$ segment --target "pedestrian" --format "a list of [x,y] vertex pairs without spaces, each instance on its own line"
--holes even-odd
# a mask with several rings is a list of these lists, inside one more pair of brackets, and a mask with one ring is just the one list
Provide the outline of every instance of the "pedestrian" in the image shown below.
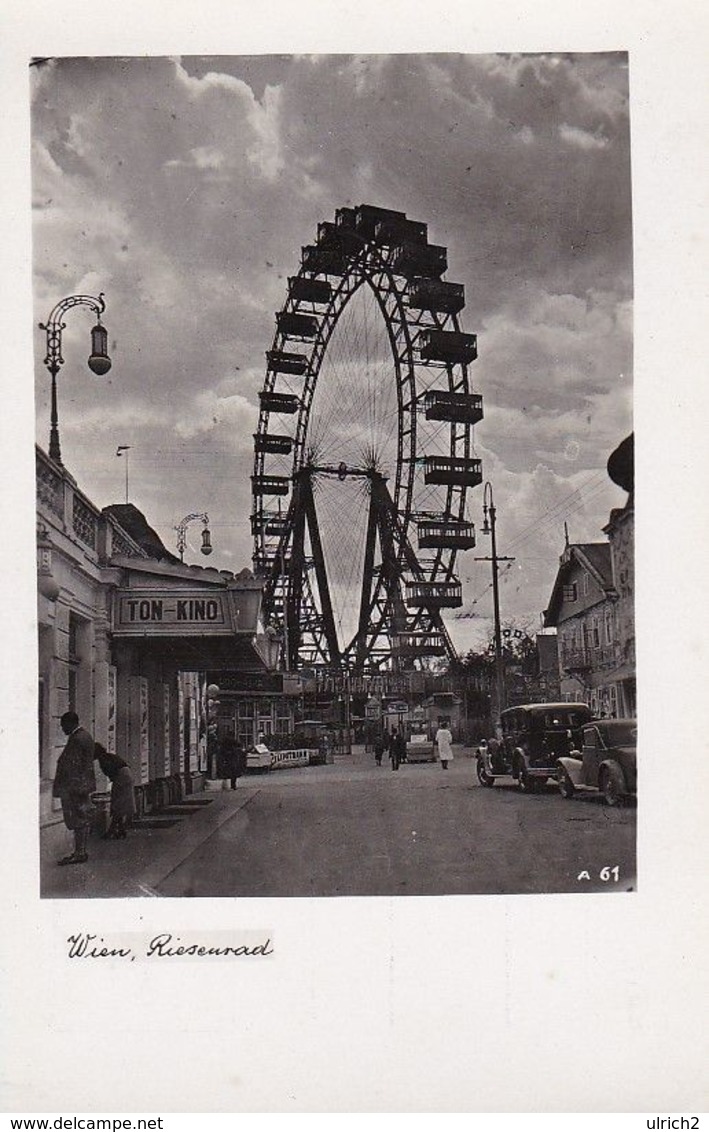
[[243,775],[245,768],[245,752],[234,736],[226,735],[222,741],[220,751],[222,774],[224,779],[229,779],[232,791],[236,789],[238,777]]
[[111,782],[110,819],[109,827],[103,835],[104,839],[126,839],[128,822],[136,813],[133,777],[127,762],[120,756],[112,752],[108,752],[102,744],[95,743],[95,757],[101,770]]
[[87,730],[80,726],[78,715],[72,710],[61,715],[60,724],[67,741],[57,763],[52,794],[61,800],[63,819],[66,826],[74,834],[74,851],[58,861],[58,865],[82,864],[88,860],[88,837],[93,810],[91,793],[97,789],[94,768],[94,740]]
[[390,746],[390,756],[393,770],[398,770],[402,759],[402,753],[405,757],[406,751],[406,742],[402,730],[394,728],[391,735]]
[[386,748],[386,743],[384,734],[381,732],[376,735],[374,742],[374,752],[376,765],[381,766],[384,752]]
[[449,761],[453,761],[452,742],[452,735],[449,729],[447,720],[443,720],[436,733],[434,741],[438,749],[438,754],[442,765],[442,769],[447,770]]

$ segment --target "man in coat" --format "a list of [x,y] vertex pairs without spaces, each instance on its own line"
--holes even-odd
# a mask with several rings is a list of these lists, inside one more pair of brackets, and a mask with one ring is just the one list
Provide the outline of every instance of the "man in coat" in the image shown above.
[[82,864],[88,860],[87,844],[93,807],[90,794],[97,789],[94,768],[95,747],[94,740],[87,730],[80,727],[77,713],[70,711],[63,714],[60,720],[61,727],[68,740],[58,760],[53,787],[53,795],[61,800],[63,816],[66,827],[74,833],[74,852],[58,861],[58,865]]
[[237,786],[237,779],[244,774],[246,766],[246,756],[245,752],[234,736],[226,735],[222,741],[220,749],[221,778],[230,780],[231,789],[235,790]]
[[392,732],[390,743],[390,755],[393,770],[398,770],[401,762],[405,760],[406,754],[406,743],[403,728],[395,729]]

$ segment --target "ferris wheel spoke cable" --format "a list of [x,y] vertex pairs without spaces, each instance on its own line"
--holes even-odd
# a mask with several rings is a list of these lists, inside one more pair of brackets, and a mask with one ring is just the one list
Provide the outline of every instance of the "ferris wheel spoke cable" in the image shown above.
[[[376,452],[378,448],[382,417],[389,417],[389,426],[397,420],[396,406],[392,404],[391,361],[379,357],[386,345],[384,335],[385,327],[381,313],[371,299],[370,304],[371,310],[363,317],[364,330],[358,329],[354,320],[343,315],[332,335],[333,356],[327,367],[323,366],[322,377],[337,373],[337,396],[333,389],[328,405],[323,404],[322,413],[318,422],[318,432],[325,432],[337,416],[349,424],[353,419],[364,416],[367,420],[369,436],[366,447]],[[375,319],[378,336],[372,334],[370,323]],[[360,293],[351,301],[357,302]]]

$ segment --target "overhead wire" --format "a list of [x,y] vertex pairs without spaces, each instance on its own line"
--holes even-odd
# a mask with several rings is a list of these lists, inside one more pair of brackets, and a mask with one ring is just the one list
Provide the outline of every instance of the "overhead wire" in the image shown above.
[[[567,518],[579,512],[596,498],[605,492],[607,485],[607,477],[602,473],[595,473],[583,484],[569,493],[524,528],[509,542],[505,544],[505,552],[518,551],[532,540],[535,535],[542,534],[551,529],[561,516]],[[471,601],[471,606],[475,605],[494,587],[490,581]],[[506,563],[503,569],[499,570],[498,577],[500,581],[506,580],[512,568],[512,563]],[[576,505],[569,507],[568,502],[576,496],[580,497]],[[591,489],[584,495],[585,488]]]

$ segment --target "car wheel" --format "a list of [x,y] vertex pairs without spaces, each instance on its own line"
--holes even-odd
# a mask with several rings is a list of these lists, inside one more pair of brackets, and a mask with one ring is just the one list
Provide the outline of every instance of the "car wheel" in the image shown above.
[[476,767],[477,777],[480,784],[485,787],[494,787],[495,777],[489,774],[482,759],[478,759]]
[[566,770],[561,769],[558,783],[560,794],[567,800],[572,798],[576,792],[573,783]]
[[617,807],[623,805],[626,793],[625,784],[622,772],[618,766],[612,763],[604,769],[600,786],[604,798],[607,805]]

